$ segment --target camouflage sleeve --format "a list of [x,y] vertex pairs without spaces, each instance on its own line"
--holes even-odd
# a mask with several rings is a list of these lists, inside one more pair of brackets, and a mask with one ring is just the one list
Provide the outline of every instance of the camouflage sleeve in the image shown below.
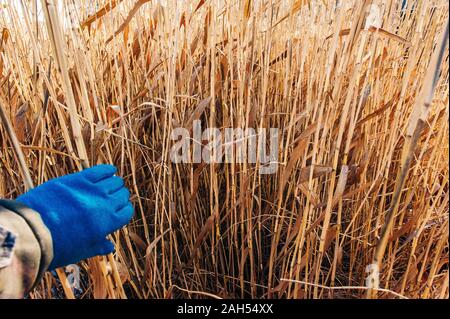
[[50,232],[44,224],[39,214],[22,204],[14,201],[0,200],[0,299],[5,298],[21,298],[31,290],[37,282],[39,282],[50,263],[53,257],[53,250]]

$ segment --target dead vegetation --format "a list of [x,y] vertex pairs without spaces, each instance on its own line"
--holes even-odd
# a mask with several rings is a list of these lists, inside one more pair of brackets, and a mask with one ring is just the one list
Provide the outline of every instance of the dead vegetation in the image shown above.
[[[448,241],[449,164],[448,111],[448,4],[445,0],[412,1],[402,10],[400,1],[332,1],[306,0],[284,1],[215,0],[211,1],[83,0],[48,1],[43,8],[34,0],[1,0],[0,5],[0,105],[11,122],[34,184],[99,163],[115,163],[129,186],[137,213],[128,228],[114,234],[116,254],[82,263],[82,298],[175,298],[179,297],[268,298],[449,298]],[[174,127],[190,127],[197,118],[207,127],[280,127],[279,171],[272,175],[258,175],[259,164],[174,164],[169,161],[170,133]],[[26,174],[4,126],[0,126],[0,197],[13,198],[25,190]],[[74,297],[60,269],[59,280],[48,272],[43,283],[31,294],[31,298]],[[380,266],[379,290],[368,291],[366,287],[367,265],[374,263]],[[382,25],[365,28],[369,4],[382,4]]]

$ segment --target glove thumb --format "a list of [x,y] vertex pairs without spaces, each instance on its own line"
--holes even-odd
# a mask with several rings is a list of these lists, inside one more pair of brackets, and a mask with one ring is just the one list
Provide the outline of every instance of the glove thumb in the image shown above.
[[[115,251],[115,247],[111,241],[106,238],[96,243],[92,246],[86,251],[80,255],[74,256],[69,259],[72,259],[72,263],[75,263],[80,260],[89,258],[102,255],[107,255]],[[70,263],[63,263],[56,261],[58,260],[53,260],[48,269],[51,271],[57,268],[63,267]]]
[[113,243],[109,240],[105,238],[105,239],[95,244],[90,251],[90,256],[86,257],[87,258],[88,258],[100,255],[107,255],[114,252],[115,251],[115,247]]

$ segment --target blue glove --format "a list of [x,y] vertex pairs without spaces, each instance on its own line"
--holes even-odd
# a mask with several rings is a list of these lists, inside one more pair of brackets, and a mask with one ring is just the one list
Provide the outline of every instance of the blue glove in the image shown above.
[[114,252],[114,246],[105,236],[121,228],[129,222],[133,214],[133,208],[129,200],[130,193],[124,186],[122,178],[115,176],[116,168],[110,165],[99,165],[80,172],[51,180],[18,197],[17,200],[40,214],[52,237],[53,243],[53,258],[49,270],[77,262],[83,259],[99,255],[105,255]]

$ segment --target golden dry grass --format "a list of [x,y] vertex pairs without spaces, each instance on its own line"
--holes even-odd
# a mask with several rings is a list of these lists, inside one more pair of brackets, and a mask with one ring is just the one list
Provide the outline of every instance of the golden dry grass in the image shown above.
[[[97,0],[66,0],[61,7],[38,7],[35,0],[0,1],[0,104],[11,121],[34,184],[99,163],[115,163],[130,189],[137,214],[128,227],[115,234],[116,255],[82,262],[83,298],[175,298],[179,297],[272,298],[449,298],[448,239],[449,165],[448,122],[448,49],[442,35],[448,25],[448,4],[446,0],[418,1],[401,13],[401,1],[341,1],[298,0],[294,1],[202,0],[195,1]],[[258,175],[259,164],[172,164],[169,159],[172,128],[189,126],[194,118],[211,127],[280,127],[279,171],[272,175]],[[0,129],[0,197],[13,198],[25,190],[26,175],[3,125]],[[66,284],[63,270],[58,272],[61,281],[48,272],[43,283],[31,294],[32,298],[75,297]],[[364,28],[368,5],[383,3],[382,28]],[[366,291],[366,265],[380,264],[380,283],[378,291]],[[443,47],[442,64],[438,54]]]

